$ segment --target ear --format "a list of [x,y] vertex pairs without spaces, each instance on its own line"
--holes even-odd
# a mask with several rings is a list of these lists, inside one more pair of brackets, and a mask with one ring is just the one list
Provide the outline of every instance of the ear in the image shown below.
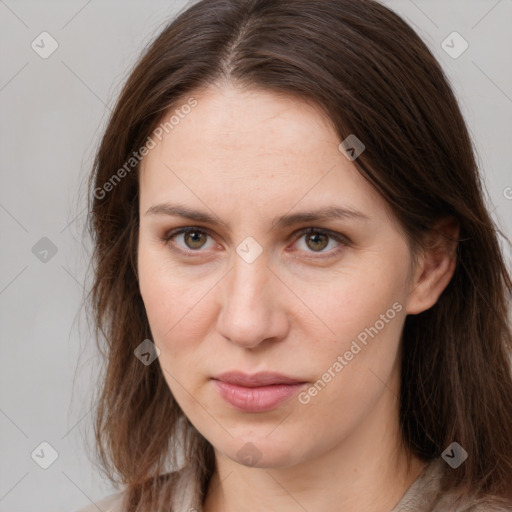
[[459,223],[452,217],[445,217],[436,223],[435,227],[428,233],[425,242],[425,246],[418,258],[411,284],[411,290],[407,301],[406,314],[417,314],[427,310],[435,304],[443,291],[449,283],[453,275],[456,264],[456,252],[459,234]]

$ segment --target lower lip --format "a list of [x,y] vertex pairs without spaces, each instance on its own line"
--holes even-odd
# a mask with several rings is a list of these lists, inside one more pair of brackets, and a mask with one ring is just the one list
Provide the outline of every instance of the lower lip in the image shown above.
[[223,398],[234,407],[245,412],[264,412],[275,408],[281,403],[297,393],[307,383],[285,384],[280,384],[257,387],[246,387],[228,383],[223,381],[214,380]]

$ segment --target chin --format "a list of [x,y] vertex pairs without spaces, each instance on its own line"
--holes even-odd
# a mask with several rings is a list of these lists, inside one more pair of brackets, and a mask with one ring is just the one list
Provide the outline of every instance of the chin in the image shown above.
[[273,438],[267,434],[272,431],[265,427],[265,431],[259,438],[254,436],[239,436],[234,439],[230,437],[227,441],[225,446],[214,445],[214,448],[236,463],[247,467],[268,468],[281,468],[294,465],[300,462],[302,454],[297,452],[297,447],[300,443],[300,439],[295,439],[289,436],[284,439],[278,438]]

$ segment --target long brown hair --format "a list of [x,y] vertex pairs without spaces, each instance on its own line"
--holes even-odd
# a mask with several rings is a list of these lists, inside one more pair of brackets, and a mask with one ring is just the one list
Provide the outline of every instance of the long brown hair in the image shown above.
[[127,485],[130,511],[155,510],[168,499],[172,483],[164,470],[179,463],[179,445],[185,443],[185,459],[199,468],[203,492],[214,469],[213,449],[188,420],[168,389],[159,364],[142,365],[132,352],[151,333],[138,285],[136,258],[138,234],[138,164],[130,160],[146,142],[166,114],[188,101],[197,89],[228,80],[239,86],[295,95],[320,107],[335,128],[341,141],[355,133],[367,148],[354,163],[363,177],[386,199],[406,232],[414,255],[422,246],[425,236],[440,217],[455,216],[460,226],[456,266],[452,279],[434,306],[422,313],[406,317],[402,341],[403,350],[400,422],[404,442],[410,451],[426,462],[434,459],[455,440],[470,454],[458,469],[447,472],[444,490],[471,489],[482,495],[506,496],[512,494],[512,381],[510,363],[512,340],[508,311],[512,282],[499,247],[498,230],[486,208],[482,183],[467,127],[448,81],[438,62],[414,30],[392,11],[372,0],[202,0],[193,3],[167,26],[139,59],[120,95],[98,149],[90,179],[89,230],[94,242],[94,280],[89,299],[99,346],[105,357],[105,371],[97,399],[95,433],[99,462],[110,480]]

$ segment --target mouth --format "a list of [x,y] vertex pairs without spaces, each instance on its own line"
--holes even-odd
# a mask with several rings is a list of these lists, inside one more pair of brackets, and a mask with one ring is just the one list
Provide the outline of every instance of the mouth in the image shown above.
[[256,374],[250,375],[239,372],[227,372],[212,379],[223,399],[236,409],[245,412],[264,412],[274,409],[282,403],[292,397],[303,387],[308,383],[303,380],[272,372],[261,372]]

